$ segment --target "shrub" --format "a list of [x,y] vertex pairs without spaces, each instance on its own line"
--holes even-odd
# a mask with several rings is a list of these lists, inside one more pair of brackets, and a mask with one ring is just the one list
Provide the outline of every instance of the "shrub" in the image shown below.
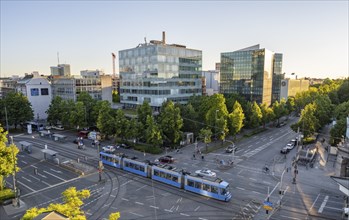
[[10,189],[3,189],[5,190],[1,190],[0,193],[0,201],[1,205],[5,200],[11,199],[15,197],[14,192]]

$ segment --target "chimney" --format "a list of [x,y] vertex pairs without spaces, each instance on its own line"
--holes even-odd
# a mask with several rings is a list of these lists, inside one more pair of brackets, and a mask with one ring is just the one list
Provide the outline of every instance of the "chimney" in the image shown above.
[[163,31],[162,34],[162,42],[165,46],[166,43],[165,38],[165,31]]

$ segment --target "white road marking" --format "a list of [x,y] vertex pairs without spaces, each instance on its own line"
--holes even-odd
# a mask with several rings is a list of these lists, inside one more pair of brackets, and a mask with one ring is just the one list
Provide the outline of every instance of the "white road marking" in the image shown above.
[[199,205],[197,208],[196,207],[194,211],[196,212],[200,207]]
[[271,185],[271,183],[266,181],[263,181],[264,184]]
[[326,209],[331,209],[336,210],[343,211],[343,207],[342,209],[340,208],[332,207],[326,206]]
[[32,165],[30,166],[36,168],[38,168],[36,166]]
[[207,219],[199,217],[200,220],[207,220]]
[[174,212],[172,210],[164,209],[164,211],[168,212],[172,212],[170,213]]
[[52,169],[51,167],[50,170],[54,172],[59,173],[60,173],[61,175],[62,171]]
[[146,185],[145,185],[141,187],[136,190],[137,191],[138,191],[146,187]]
[[150,207],[155,209],[159,209],[159,207],[153,206],[151,205]]
[[140,217],[144,217],[144,216],[133,212],[129,212],[129,213]]
[[122,198],[122,200],[126,201],[130,201],[128,199],[124,198]]
[[249,148],[253,146],[254,145],[250,145],[246,148],[250,149]]
[[319,193],[313,203],[309,210],[311,210],[314,206],[316,202],[320,195],[320,193]]
[[21,161],[22,163],[27,164],[29,164],[25,161]]
[[281,215],[282,217],[290,219],[301,220],[298,218],[292,217]]
[[29,176],[32,178],[37,180],[40,181],[40,179],[30,174]]
[[239,171],[238,175],[239,175],[244,171],[242,170],[240,171]]
[[30,180],[25,177],[20,177],[23,179],[29,182],[33,182]]
[[325,196],[325,197],[318,211],[318,213],[322,213],[324,208],[325,207],[327,202],[329,198],[329,196]]
[[56,177],[56,178],[61,180],[65,182],[66,180],[62,178],[48,172],[44,170],[43,172],[52,176]]
[[246,190],[244,188],[237,187],[235,188],[242,190]]
[[34,192],[36,192],[36,191],[28,186],[17,180],[17,182],[29,189]]
[[189,217],[190,215],[183,213],[181,213],[179,214],[185,216]]
[[47,178],[45,175],[38,173],[38,175],[44,178]]
[[252,191],[252,192],[257,194],[261,194],[261,193],[256,191]]
[[133,181],[131,180],[130,180],[126,182],[121,185],[122,186],[126,185],[128,183]]
[[144,203],[139,202],[135,202],[135,203],[140,205],[144,205]]
[[112,197],[117,197],[114,195],[109,195]]
[[248,178],[253,181],[257,181],[257,180],[253,178]]
[[109,207],[116,210],[118,210],[118,208],[116,207]]
[[44,181],[40,181],[43,183],[49,186],[52,186],[50,184]]

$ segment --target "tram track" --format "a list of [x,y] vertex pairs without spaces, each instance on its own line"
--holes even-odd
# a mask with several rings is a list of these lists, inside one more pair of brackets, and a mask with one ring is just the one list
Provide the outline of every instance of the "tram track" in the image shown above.
[[[237,201],[231,200],[229,203],[217,200],[210,200],[202,199],[207,197],[202,196],[174,187],[170,187],[166,184],[147,178],[119,169],[111,167],[104,166],[105,168],[103,173],[107,178],[109,182],[110,180],[111,187],[108,192],[109,196],[100,204],[96,210],[100,210],[105,207],[106,204],[112,204],[118,199],[119,195],[121,181],[119,178],[119,176],[138,183],[143,184],[168,193],[182,197],[201,206],[205,206],[216,210],[221,212],[221,213],[218,219],[222,218],[223,219],[231,218],[240,212],[241,201]],[[48,144],[52,150],[57,151],[60,155],[69,159],[76,160],[77,158],[84,159],[85,156],[88,156],[88,160],[82,162],[88,165],[96,167],[98,163],[98,159],[85,154],[81,150],[78,152],[52,143],[39,138],[36,138],[34,143],[33,139],[19,136],[14,139],[18,141],[24,140],[33,144],[33,146],[40,149],[44,149],[46,144]],[[110,201],[110,196],[115,185],[111,176],[110,173],[114,174],[116,178],[118,183],[117,192],[114,197]],[[95,212],[90,215],[91,219],[100,219],[105,212]],[[181,216],[178,218],[178,212],[176,219],[189,219],[185,216]],[[150,216],[139,217],[139,219],[145,218],[149,218]],[[167,216],[174,213],[162,213]],[[204,215],[207,217],[216,217],[209,215]],[[111,205],[109,205],[107,210],[109,210]],[[196,212],[187,212],[191,214]],[[227,213],[225,216],[222,212]]]

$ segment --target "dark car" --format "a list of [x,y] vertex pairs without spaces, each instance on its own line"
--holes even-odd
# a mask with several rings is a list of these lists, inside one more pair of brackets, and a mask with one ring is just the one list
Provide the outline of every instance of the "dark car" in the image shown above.
[[129,149],[130,147],[130,146],[124,143],[123,143],[119,145],[120,148]]
[[157,159],[160,163],[173,163],[174,162],[174,158],[172,156],[166,155],[168,156],[159,157],[161,158]]

